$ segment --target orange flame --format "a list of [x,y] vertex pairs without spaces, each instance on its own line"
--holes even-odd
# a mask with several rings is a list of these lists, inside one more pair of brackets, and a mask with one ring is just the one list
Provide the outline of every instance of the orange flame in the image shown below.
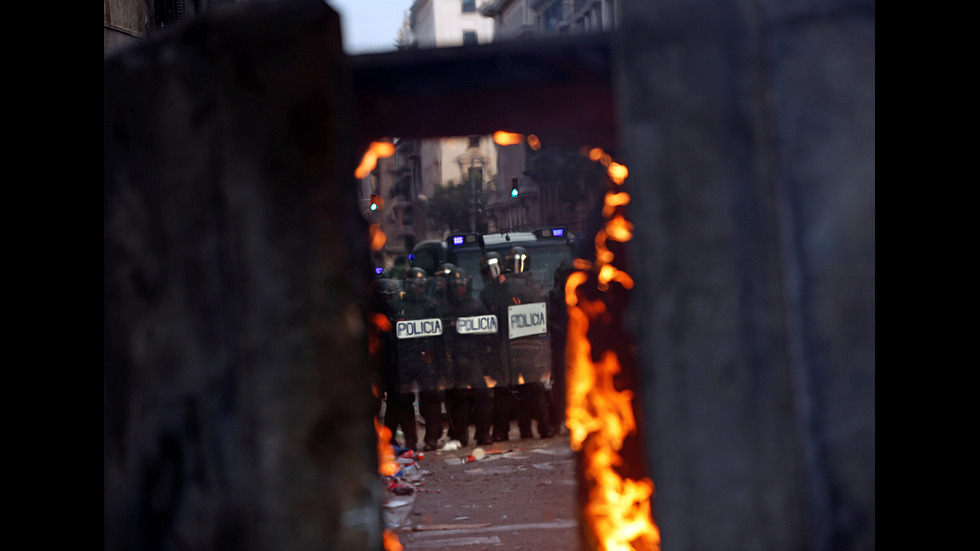
[[376,313],[372,316],[372,320],[377,328],[378,327],[381,331],[388,332],[392,331],[392,326],[391,322],[387,316],[380,313]]
[[397,536],[393,531],[389,530],[385,530],[383,535],[384,539],[384,549],[388,551],[403,551],[404,547],[400,542]]
[[[369,328],[372,330],[368,332],[369,352],[372,356],[379,354],[384,343],[381,338],[381,332],[392,332],[392,326],[388,317],[380,313],[375,313],[369,316],[370,323]],[[380,397],[380,390],[376,386],[372,385],[372,389],[376,397]]]
[[[375,417],[374,422],[378,439],[378,461],[379,465],[378,472],[384,476],[393,476],[399,470],[399,465],[396,460],[393,447],[390,442],[392,432]],[[384,549],[388,551],[402,551],[403,547],[395,533],[391,530],[385,529],[383,532],[383,539]]]
[[615,215],[606,225],[606,232],[609,237],[617,241],[624,242],[628,241],[632,239],[632,234],[633,224],[629,222],[621,215]]
[[366,177],[376,168],[378,159],[389,157],[395,153],[395,148],[394,144],[387,142],[371,142],[367,150],[363,155],[360,164],[355,170],[355,177],[361,179]]
[[536,151],[541,148],[541,143],[538,137],[534,134],[530,134],[527,138],[527,142],[530,148]]
[[603,212],[604,217],[608,219],[608,218],[612,217],[618,207],[627,205],[630,201],[630,195],[626,193],[610,191],[606,194],[604,203]]
[[395,459],[394,450],[391,444],[391,433],[390,429],[382,424],[375,417],[374,421],[376,430],[378,437],[378,449],[379,473],[385,476],[392,476],[398,471],[399,465]]
[[375,223],[370,226],[370,246],[372,250],[376,252],[381,250],[384,246],[386,242],[386,235],[379,224]]
[[520,143],[524,140],[524,136],[522,134],[503,131],[496,131],[493,135],[493,139],[495,143],[502,146],[515,145]]
[[484,378],[488,388],[493,388],[497,385],[497,381],[492,378],[489,376],[484,376]]
[[607,172],[610,178],[618,185],[623,183],[628,175],[628,171],[625,166],[614,162],[610,162],[607,167]]
[[[660,533],[652,517],[651,501],[655,486],[648,477],[637,480],[624,477],[618,472],[624,461],[620,453],[625,438],[637,430],[633,409],[633,391],[616,389],[615,378],[622,369],[615,350],[604,350],[597,361],[593,360],[592,344],[587,337],[590,325],[608,323],[611,315],[604,301],[605,294],[590,300],[584,292],[586,284],[593,280],[599,290],[606,290],[612,281],[627,289],[633,288],[633,280],[627,273],[612,265],[615,255],[606,245],[607,238],[624,243],[632,238],[632,226],[620,211],[629,203],[629,194],[610,192],[606,196],[603,214],[607,222],[595,237],[596,259],[595,265],[579,258],[574,263],[576,270],[566,281],[565,295],[569,316],[566,350],[567,384],[566,424],[569,429],[572,449],[581,452],[588,500],[583,512],[588,531],[596,538],[598,548],[604,550],[660,550]],[[625,166],[607,160],[607,155],[596,147],[588,154],[591,159],[607,165],[610,178],[616,185],[622,184],[628,174]]]

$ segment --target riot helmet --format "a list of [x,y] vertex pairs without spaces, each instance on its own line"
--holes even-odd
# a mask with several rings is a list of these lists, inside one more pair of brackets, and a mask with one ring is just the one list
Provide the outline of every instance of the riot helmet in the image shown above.
[[511,248],[507,255],[506,260],[507,269],[512,272],[517,273],[521,273],[530,271],[530,256],[524,247],[515,246]]
[[453,264],[448,262],[442,264],[438,269],[436,273],[437,276],[441,276],[446,277],[450,276],[452,272],[457,267]]
[[482,278],[486,281],[496,281],[499,276],[503,271],[503,267],[500,255],[494,252],[488,252],[481,259],[480,266]]
[[472,278],[461,268],[454,268],[451,272],[448,279],[449,283],[450,296],[453,301],[459,302],[471,296]]
[[412,302],[420,302],[425,299],[427,290],[426,288],[428,278],[425,271],[420,268],[412,268],[406,273],[405,280],[405,289],[406,299]]
[[450,263],[444,263],[436,269],[434,276],[429,278],[429,284],[428,286],[430,295],[442,299],[444,299],[448,293],[448,289],[447,280],[451,271],[456,267]]

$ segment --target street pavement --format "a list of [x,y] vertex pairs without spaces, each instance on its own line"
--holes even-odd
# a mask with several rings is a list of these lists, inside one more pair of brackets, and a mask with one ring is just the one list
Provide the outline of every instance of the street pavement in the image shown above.
[[511,431],[511,441],[480,447],[471,444],[465,448],[426,452],[418,464],[421,469],[414,484],[417,490],[410,511],[394,530],[406,551],[418,549],[503,550],[522,549],[575,551],[580,549],[575,499],[575,456],[569,447],[568,434],[546,439],[520,439],[515,423]]

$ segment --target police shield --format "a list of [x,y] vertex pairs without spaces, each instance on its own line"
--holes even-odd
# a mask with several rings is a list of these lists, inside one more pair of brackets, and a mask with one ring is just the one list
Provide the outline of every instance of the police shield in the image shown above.
[[550,381],[551,370],[550,341],[547,329],[547,307],[545,301],[507,306],[509,363],[511,384],[520,384]]
[[491,314],[480,314],[469,316],[461,316],[450,321],[450,330],[445,333],[445,340],[450,363],[451,381],[454,388],[491,388],[498,383],[493,376],[492,360],[498,341],[498,321],[496,316]]
[[441,337],[443,333],[443,320],[437,317],[432,318],[408,319],[397,320],[394,324],[396,343],[396,358],[398,369],[400,391],[407,392],[444,389],[447,385],[444,362],[440,356],[441,347]]

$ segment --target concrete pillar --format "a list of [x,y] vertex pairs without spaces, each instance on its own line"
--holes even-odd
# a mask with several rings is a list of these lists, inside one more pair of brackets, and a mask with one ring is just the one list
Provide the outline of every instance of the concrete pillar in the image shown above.
[[657,491],[655,507],[665,551],[875,549],[875,13],[873,1],[724,2],[673,0],[664,2],[623,2],[622,33],[617,39],[615,80],[624,163],[630,168],[631,218],[637,227],[631,246],[636,284],[630,322],[637,339],[646,448]]
[[104,532],[106,549],[380,549],[380,493],[362,305],[368,274],[366,228],[357,211],[353,176],[352,87],[342,52],[338,16],[320,0],[243,3],[228,11],[217,10],[191,24],[106,58],[104,72]]

